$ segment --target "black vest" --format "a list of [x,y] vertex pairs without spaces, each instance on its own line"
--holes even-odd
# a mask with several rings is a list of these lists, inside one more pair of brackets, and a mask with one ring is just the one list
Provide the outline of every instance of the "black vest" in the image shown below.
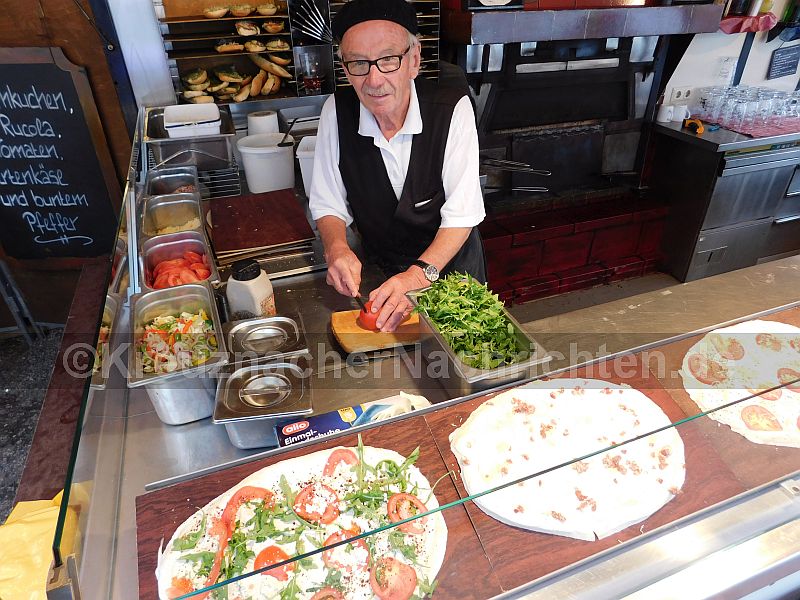
[[[440,86],[419,77],[415,81],[423,127],[422,133],[413,136],[408,172],[400,199],[396,197],[380,153],[372,138],[358,135],[360,103],[352,87],[342,88],[335,92],[339,143],[339,167],[355,223],[368,253],[388,275],[407,269],[432,242],[441,224],[440,212],[446,198],[441,177],[447,138],[455,105],[465,95],[463,89]],[[482,244],[477,229],[473,228],[469,238],[454,259],[448,264],[443,273],[454,271],[467,272],[485,282],[485,270]]]

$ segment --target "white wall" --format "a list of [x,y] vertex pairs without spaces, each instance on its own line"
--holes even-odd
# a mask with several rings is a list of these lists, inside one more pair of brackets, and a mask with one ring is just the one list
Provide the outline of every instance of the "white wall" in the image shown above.
[[[729,56],[737,61],[746,36],[745,33],[728,35],[719,31],[715,33],[697,34],[694,38],[665,89],[665,101],[669,103],[674,87],[700,88],[715,85],[723,85],[728,83],[722,73],[722,60]],[[788,91],[794,90],[800,78],[800,73],[767,81],[766,76],[772,52],[781,46],[781,40],[777,39],[767,43],[767,32],[761,32],[756,34],[741,80],[742,84],[763,86]],[[775,0],[772,12],[780,18],[789,0]],[[800,40],[783,44],[784,47],[800,44]]]
[[174,104],[176,100],[161,36],[152,0],[109,0],[109,5],[128,71],[135,98],[140,107]]

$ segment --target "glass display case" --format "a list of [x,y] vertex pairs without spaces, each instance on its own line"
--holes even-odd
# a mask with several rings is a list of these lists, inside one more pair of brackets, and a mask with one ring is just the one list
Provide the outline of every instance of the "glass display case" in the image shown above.
[[[432,405],[382,421],[355,425],[325,437],[278,448],[239,448],[212,416],[173,426],[161,421],[145,388],[127,388],[128,346],[134,342],[131,296],[139,289],[139,198],[147,173],[136,150],[132,158],[114,274],[100,325],[107,345],[85,397],[55,540],[51,593],[84,598],[188,598],[495,597],[663,597],[666,593],[702,597],[728,590],[741,595],[792,576],[800,561],[800,303],[796,300],[798,261],[792,258],[538,321],[511,312],[552,358],[533,378],[459,397],[414,345],[347,358],[333,340],[328,326],[331,312],[352,307],[325,284],[325,273],[307,272],[273,280],[279,313],[301,325],[309,353],[281,358],[285,363],[311,362],[305,381],[316,416],[405,392],[424,396]],[[197,382],[197,397],[218,384],[211,380]],[[366,267],[364,285],[380,282],[380,275]],[[293,417],[291,431],[310,428],[303,417]]]

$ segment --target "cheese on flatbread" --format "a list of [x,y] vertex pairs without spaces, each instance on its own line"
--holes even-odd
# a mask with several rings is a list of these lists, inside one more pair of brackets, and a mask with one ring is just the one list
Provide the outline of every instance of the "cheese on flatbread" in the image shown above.
[[[450,436],[451,448],[460,463],[462,480],[468,492],[473,494],[549,469],[553,470],[475,499],[475,503],[490,516],[513,526],[590,541],[608,536],[650,516],[679,493],[685,478],[684,447],[677,430],[671,428],[618,447],[611,447],[671,423],[661,409],[642,393],[629,387],[598,380],[574,379],[556,379],[536,382],[503,393],[485,402]],[[575,459],[595,452],[599,453],[580,461]]]
[[[684,357],[680,372],[685,390],[702,412],[712,411],[708,417],[727,426],[753,443],[778,445],[800,448],[800,384],[794,383],[800,376],[800,328],[774,321],[752,320],[710,332],[692,346]],[[708,369],[698,373],[697,364],[712,365],[717,377],[707,380]],[[743,400],[724,409],[719,407],[739,400]]]

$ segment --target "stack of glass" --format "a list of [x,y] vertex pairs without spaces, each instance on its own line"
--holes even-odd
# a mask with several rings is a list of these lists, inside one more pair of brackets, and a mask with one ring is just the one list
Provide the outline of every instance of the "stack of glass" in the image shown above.
[[690,108],[692,115],[706,122],[719,124],[725,128],[757,137],[780,134],[800,132],[800,92],[788,92],[762,87],[740,86],[718,86],[703,88],[697,96],[697,103]]

